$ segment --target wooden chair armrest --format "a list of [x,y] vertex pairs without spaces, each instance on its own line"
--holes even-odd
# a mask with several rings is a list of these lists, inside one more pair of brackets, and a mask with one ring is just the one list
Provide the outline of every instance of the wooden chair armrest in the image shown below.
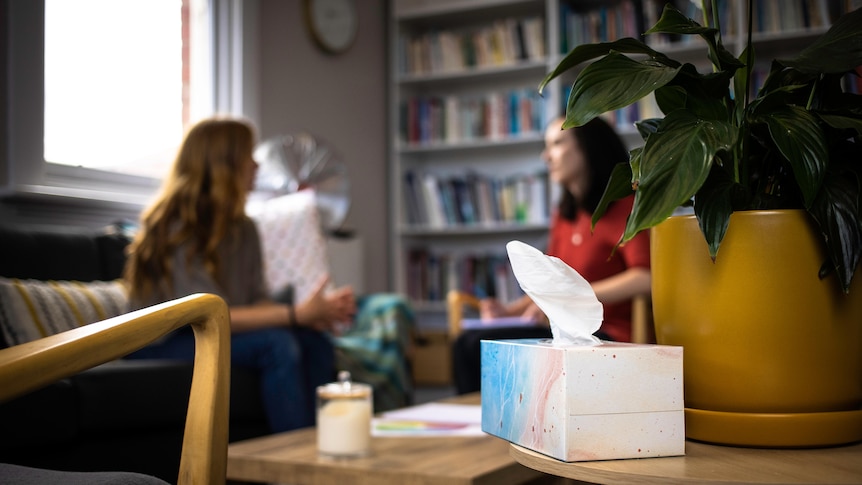
[[461,322],[463,318],[463,311],[465,306],[470,308],[479,309],[479,299],[469,293],[458,290],[450,290],[447,294],[447,306],[448,328],[449,338],[453,340],[461,333]]
[[0,403],[95,366],[127,355],[186,325],[192,325],[195,338],[194,367],[181,456],[178,484],[224,484],[226,472],[230,358],[230,332],[228,307],[220,297],[209,294],[197,294],[112,318],[38,340],[0,350]]
[[[650,294],[642,294],[634,297],[632,301],[632,343],[653,343],[654,337],[651,298]],[[447,295],[448,336],[453,340],[462,332],[461,323],[465,307],[479,309],[479,299],[471,294],[458,290],[450,290]]]

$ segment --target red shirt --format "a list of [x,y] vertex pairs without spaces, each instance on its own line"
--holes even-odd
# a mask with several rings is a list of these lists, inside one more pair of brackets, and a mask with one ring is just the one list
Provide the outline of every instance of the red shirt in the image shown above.
[[[557,257],[568,264],[590,282],[595,282],[614,275],[633,267],[650,268],[649,239],[648,231],[643,231],[624,245],[614,250],[624,231],[627,218],[632,206],[634,197],[630,196],[611,205],[591,233],[591,214],[580,209],[574,221],[566,220],[555,214],[551,224],[547,254]],[[604,319],[601,330],[615,341],[631,342],[631,301],[604,305]]]

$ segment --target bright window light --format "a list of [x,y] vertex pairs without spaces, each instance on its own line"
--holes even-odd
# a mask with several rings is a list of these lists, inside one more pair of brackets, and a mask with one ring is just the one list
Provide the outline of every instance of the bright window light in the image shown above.
[[[190,0],[45,0],[45,112],[44,155],[47,162],[130,174],[161,178],[170,166],[192,111],[189,100],[194,75],[192,57],[197,57],[190,40],[198,38],[190,21],[201,17],[192,7],[189,13]],[[208,82],[209,76],[200,76]]]

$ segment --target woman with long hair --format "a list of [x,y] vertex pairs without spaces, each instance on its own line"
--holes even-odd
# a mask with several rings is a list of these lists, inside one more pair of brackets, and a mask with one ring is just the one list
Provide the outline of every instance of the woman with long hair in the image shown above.
[[[354,294],[348,287],[326,292],[328,278],[322,278],[312,296],[300,304],[285,304],[271,300],[264,281],[261,244],[255,224],[245,213],[246,197],[253,187],[257,166],[252,156],[256,137],[252,125],[241,119],[211,118],[197,123],[187,132],[170,172],[155,200],[142,214],[140,228],[130,247],[124,274],[133,310],[199,292],[214,293],[225,299],[229,306],[232,332],[231,357],[233,365],[255,369],[261,373],[262,397],[272,431],[277,432],[314,425],[315,387],[334,379],[334,349],[328,332],[338,323],[349,322],[356,310]],[[159,358],[194,359],[193,334],[187,329],[133,354],[132,358]]]
[[[634,196],[612,203],[593,230],[591,220],[615,165],[628,162],[628,153],[622,141],[612,127],[599,117],[580,127],[562,130],[564,118],[560,117],[551,122],[545,131],[545,148],[541,154],[548,168],[550,179],[560,185],[561,195],[551,221],[547,254],[559,258],[577,271],[588,281],[604,308],[604,321],[597,335],[604,340],[631,341],[631,298],[650,291],[649,235],[645,230],[621,247],[616,248],[624,229]],[[526,294],[521,298],[505,304],[493,298],[485,298],[480,301],[480,312],[483,319],[507,316],[518,316],[537,322],[536,326],[465,330],[453,345],[454,380],[459,393],[478,391],[480,386],[480,340],[524,338],[551,338],[547,319],[537,305]]]

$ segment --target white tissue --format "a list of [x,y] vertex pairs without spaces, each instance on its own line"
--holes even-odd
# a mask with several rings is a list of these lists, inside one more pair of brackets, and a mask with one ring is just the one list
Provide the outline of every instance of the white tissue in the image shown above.
[[554,346],[581,345],[599,345],[602,341],[593,335],[601,326],[603,319],[603,307],[596,297],[589,283],[576,271],[558,258],[546,255],[534,247],[519,241],[510,241],[506,247],[514,274],[520,286],[549,318]]

